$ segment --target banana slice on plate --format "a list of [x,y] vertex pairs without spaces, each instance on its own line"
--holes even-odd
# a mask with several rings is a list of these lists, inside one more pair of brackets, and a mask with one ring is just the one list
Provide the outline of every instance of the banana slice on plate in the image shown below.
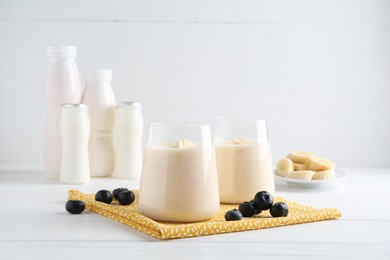
[[334,179],[335,177],[335,172],[334,168],[332,168],[327,170],[321,171],[319,171],[315,173],[312,179],[315,180],[327,180]]
[[299,179],[306,180],[311,180],[313,177],[315,173],[315,171],[307,170],[303,171],[295,171],[291,172],[286,175],[287,178]]
[[293,163],[294,167],[295,172],[296,171],[300,171],[307,170],[307,168],[306,164],[302,163]]
[[315,156],[315,154],[311,152],[303,151],[296,151],[289,153],[287,156],[287,158],[291,159],[294,163],[302,163],[306,164],[309,160],[311,158]]
[[276,167],[276,171],[277,175],[284,177],[289,173],[293,171],[294,171],[294,166],[293,162],[290,159],[286,158],[282,158],[284,159],[279,160]]
[[277,164],[274,173],[275,180],[286,182],[288,186],[302,187],[306,188],[323,186],[332,184],[347,178],[346,173],[341,170],[335,168],[336,164],[328,159],[316,156],[313,152],[303,151],[295,151],[288,154],[286,158],[281,159]]
[[308,162],[307,165],[307,169],[310,170],[317,171],[321,171],[328,170],[335,167],[335,163],[325,158],[317,157],[311,157]]

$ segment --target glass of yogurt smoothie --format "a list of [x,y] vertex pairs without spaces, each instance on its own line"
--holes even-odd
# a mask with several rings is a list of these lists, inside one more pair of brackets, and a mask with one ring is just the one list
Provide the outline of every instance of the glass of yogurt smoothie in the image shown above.
[[220,199],[222,203],[239,203],[251,200],[258,191],[267,191],[274,195],[275,191],[275,187],[273,173],[271,148],[268,138],[266,120],[237,119],[218,117],[213,120],[213,131],[218,173]]
[[220,206],[216,165],[210,126],[201,124],[177,123],[154,123],[149,126],[147,142],[145,149],[138,204],[138,208],[142,214],[153,219],[166,221],[193,222],[209,219],[216,215]]

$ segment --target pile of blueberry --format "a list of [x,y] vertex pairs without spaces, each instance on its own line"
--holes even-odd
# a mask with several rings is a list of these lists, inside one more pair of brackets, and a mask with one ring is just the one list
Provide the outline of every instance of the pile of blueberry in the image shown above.
[[[135,199],[135,195],[134,195],[133,191],[129,190],[126,188],[117,188],[111,193],[110,191],[106,190],[99,190],[95,195],[95,200],[101,202],[108,204],[112,204],[110,203],[115,199],[122,205],[129,205],[133,203]],[[85,208],[85,204],[83,201],[79,200],[68,200],[65,206],[66,210],[70,213],[73,214],[79,214],[83,212]]]
[[287,203],[281,202],[274,203],[273,196],[269,192],[265,191],[259,191],[255,196],[253,200],[239,204],[239,208],[227,211],[224,218],[228,221],[233,221],[240,220],[244,217],[251,217],[255,215],[260,213],[265,210],[270,210],[270,214],[274,217],[283,217],[287,216],[289,211]]

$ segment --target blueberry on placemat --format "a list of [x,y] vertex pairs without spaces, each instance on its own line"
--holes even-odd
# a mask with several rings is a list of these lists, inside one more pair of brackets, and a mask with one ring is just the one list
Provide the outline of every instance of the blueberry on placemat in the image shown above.
[[271,213],[272,217],[284,217],[288,215],[289,209],[287,204],[283,202],[278,202],[274,204],[273,205],[270,210],[270,215]]
[[117,197],[118,202],[122,205],[129,205],[134,202],[135,198],[133,191],[128,190],[124,190],[126,191],[123,191],[118,194],[118,199]]
[[251,203],[255,209],[255,214],[260,214],[262,211],[259,206],[257,202],[254,200],[252,200],[248,203]]
[[258,205],[258,208],[262,210],[267,210],[271,208],[273,204],[273,197],[269,192],[265,191],[260,191],[255,195],[254,199]]
[[85,209],[85,203],[83,201],[79,200],[68,200],[66,203],[65,207],[66,211],[72,214],[78,214],[82,213]]
[[112,202],[113,198],[113,196],[110,191],[106,190],[100,190],[96,193],[95,198],[95,200],[101,202],[108,204],[110,204]]
[[118,188],[113,190],[113,196],[117,201],[118,199],[119,192],[120,194],[122,191],[126,191],[129,189],[122,187],[120,188]]
[[230,210],[225,213],[225,220],[228,221],[234,221],[241,220],[243,216],[242,215],[237,209],[232,209],[234,210]]
[[241,213],[243,217],[252,217],[255,213],[256,211],[252,203],[248,202],[244,202],[240,204],[239,205],[239,210]]

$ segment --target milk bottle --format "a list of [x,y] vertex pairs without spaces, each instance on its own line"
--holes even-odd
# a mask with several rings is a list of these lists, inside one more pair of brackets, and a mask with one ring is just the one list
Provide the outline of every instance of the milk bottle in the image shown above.
[[87,71],[85,75],[86,85],[82,98],[82,103],[88,106],[88,111],[91,129],[89,144],[89,153],[90,171],[92,177],[100,177],[111,176],[114,171],[114,155],[113,132],[113,128],[114,122],[116,101],[111,87],[112,71],[105,69],[103,70],[95,70]]
[[90,180],[90,174],[88,152],[88,144],[90,132],[90,127],[88,115],[88,106],[81,104],[64,104],[62,107],[62,114],[60,122],[61,146],[61,158],[60,177],[60,181],[67,184],[79,184],[88,183]]
[[116,107],[115,126],[114,128],[116,144],[115,163],[115,177],[128,179],[133,178],[140,178],[142,167],[142,145],[143,123],[143,119],[141,111],[141,104],[136,102],[121,102]]

